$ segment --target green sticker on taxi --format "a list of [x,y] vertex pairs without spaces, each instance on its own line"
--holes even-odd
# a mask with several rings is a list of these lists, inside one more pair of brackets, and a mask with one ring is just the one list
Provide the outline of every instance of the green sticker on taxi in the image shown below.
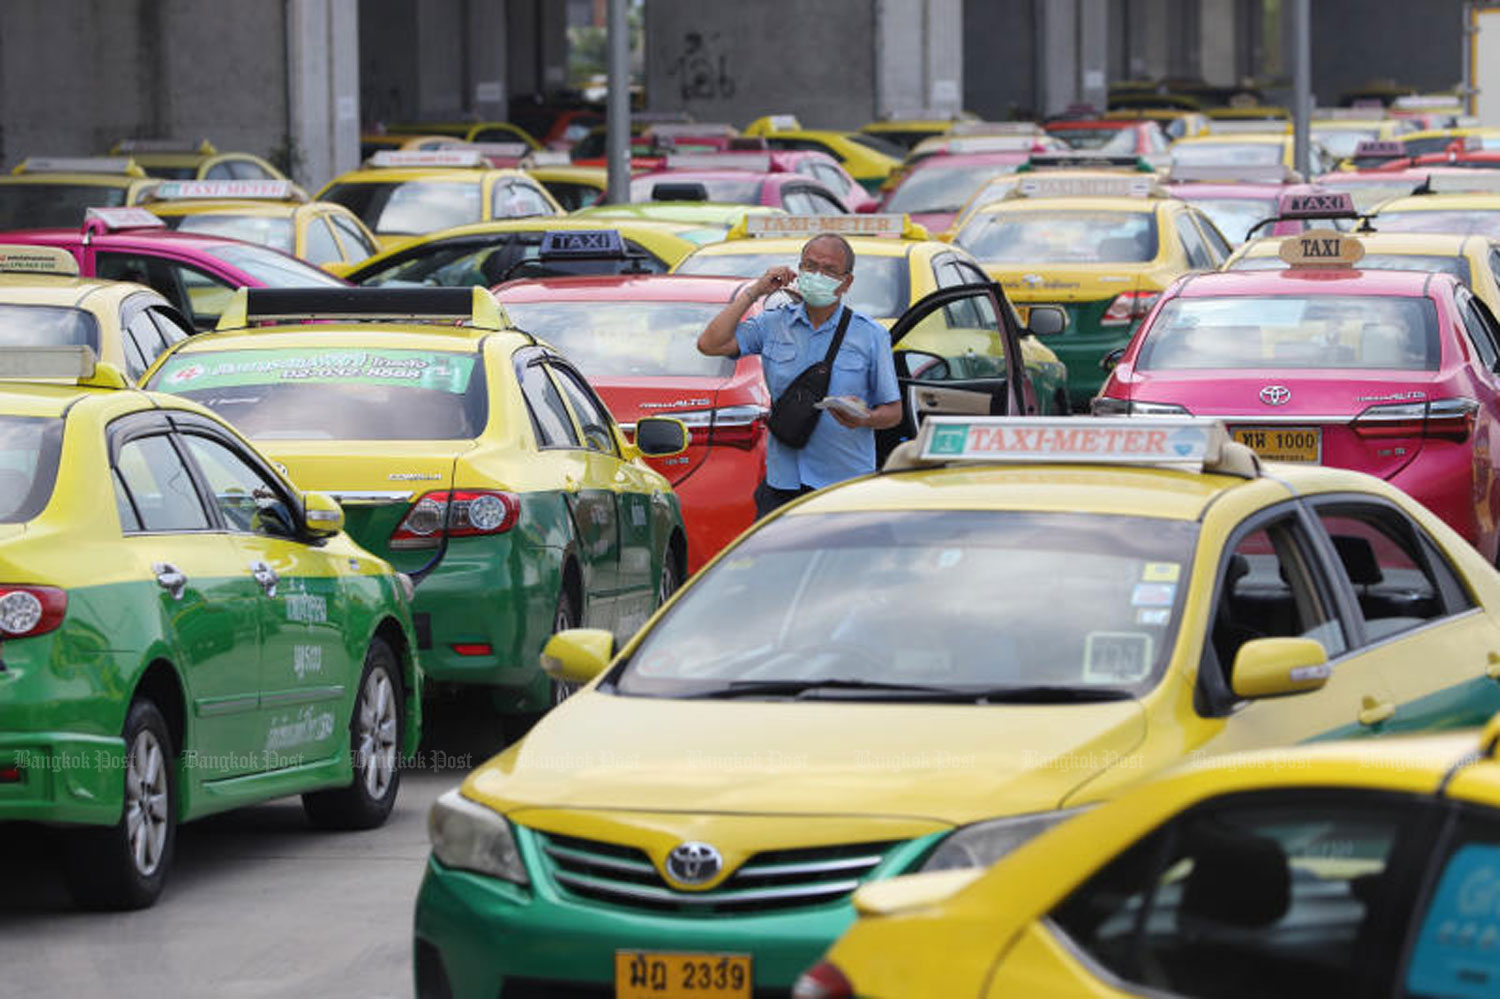
[[460,394],[467,390],[475,364],[474,356],[434,351],[343,349],[292,349],[275,351],[256,350],[177,356],[166,362],[155,382],[168,392],[271,384],[292,381],[322,383],[353,382],[416,387]]

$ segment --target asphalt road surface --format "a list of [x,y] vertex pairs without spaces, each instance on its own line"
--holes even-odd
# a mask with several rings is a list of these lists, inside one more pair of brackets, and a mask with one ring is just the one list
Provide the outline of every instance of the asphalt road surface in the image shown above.
[[446,706],[437,712],[418,758],[404,770],[395,812],[382,828],[362,833],[322,832],[306,824],[299,799],[285,799],[204,819],[178,828],[175,865],[163,896],[152,909],[114,915],[76,910],[52,861],[57,838],[54,829],[0,827],[0,996],[33,999],[280,999],[407,999],[413,994],[410,932],[413,907],[427,855],[426,814],[433,801],[507,741],[493,715]]

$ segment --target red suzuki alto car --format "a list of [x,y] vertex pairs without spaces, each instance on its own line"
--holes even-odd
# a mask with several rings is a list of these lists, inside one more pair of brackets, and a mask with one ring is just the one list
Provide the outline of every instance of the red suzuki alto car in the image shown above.
[[1386,479],[1432,509],[1493,561],[1497,553],[1500,479],[1490,457],[1500,445],[1500,326],[1486,305],[1453,276],[1414,271],[1357,270],[1362,248],[1355,235],[1322,228],[1283,238],[1281,253],[1289,268],[1281,271],[1232,271],[1185,277],[1170,287],[1125,348],[1091,406],[1094,415],[1185,414],[1222,418],[1234,437],[1270,460],[1317,463],[1360,470]]

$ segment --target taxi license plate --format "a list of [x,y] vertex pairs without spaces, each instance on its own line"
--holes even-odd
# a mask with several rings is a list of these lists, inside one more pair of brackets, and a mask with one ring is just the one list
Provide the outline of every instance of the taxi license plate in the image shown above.
[[1274,427],[1236,427],[1232,432],[1233,439],[1252,448],[1263,459],[1273,461],[1316,463],[1321,460],[1321,430],[1317,427],[1278,426]]
[[615,999],[750,999],[752,993],[751,956],[747,954],[677,953],[620,950],[615,953]]

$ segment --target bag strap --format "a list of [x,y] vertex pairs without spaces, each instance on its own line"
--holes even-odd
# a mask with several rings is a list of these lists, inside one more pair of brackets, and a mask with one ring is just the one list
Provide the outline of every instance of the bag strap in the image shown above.
[[842,313],[833,339],[824,360],[824,364],[831,367],[840,348],[849,324],[852,311],[847,305],[842,307]]

